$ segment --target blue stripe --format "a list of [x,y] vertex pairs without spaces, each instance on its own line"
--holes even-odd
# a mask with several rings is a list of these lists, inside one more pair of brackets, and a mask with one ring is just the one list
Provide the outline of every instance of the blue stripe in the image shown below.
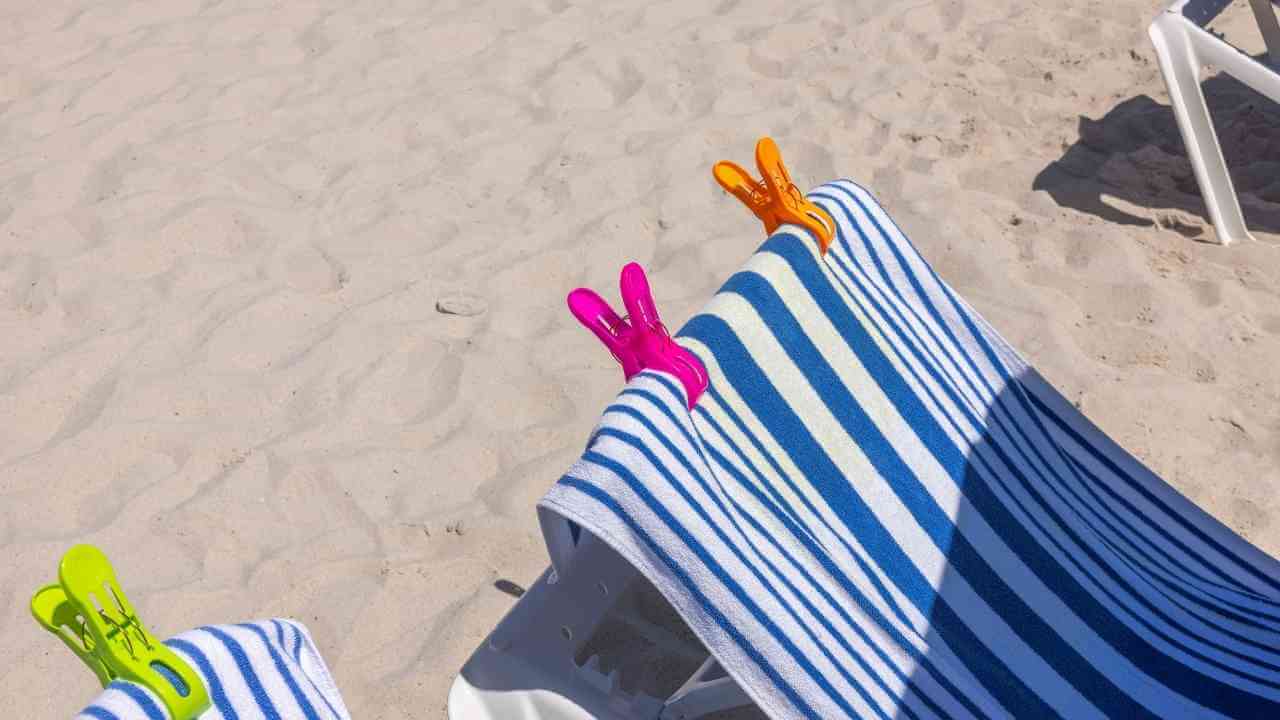
[[244,623],[237,626],[255,633],[260,638],[279,674],[286,684],[298,706],[308,720],[320,720],[315,709],[307,698],[283,659],[272,644],[270,638],[262,628],[254,624]]
[[193,643],[179,638],[171,638],[164,643],[187,656],[195,663],[202,677],[206,680],[211,701],[215,708],[223,715],[226,720],[238,720],[238,716],[226,694],[225,689],[215,669],[203,651]]
[[167,714],[146,690],[131,682],[119,681],[114,681],[109,684],[107,689],[114,689],[128,696],[138,707],[141,712],[150,720],[167,720]]
[[105,709],[99,706],[91,705],[81,710],[80,715],[87,715],[98,720],[120,720],[116,715]]
[[301,664],[301,657],[302,635],[301,631],[297,628],[293,626],[294,634],[294,642],[293,653],[295,660]]
[[258,707],[269,720],[280,720],[281,716],[272,701],[257,675],[243,647],[229,634],[214,626],[207,626],[202,629],[220,641],[232,656],[240,672],[251,692]]

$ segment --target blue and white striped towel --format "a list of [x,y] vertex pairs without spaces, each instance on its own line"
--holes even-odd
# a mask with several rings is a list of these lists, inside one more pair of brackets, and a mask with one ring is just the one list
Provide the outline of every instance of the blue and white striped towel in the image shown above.
[[1280,565],[1190,503],[1099,431],[1045,382],[935,274],[870,194],[850,182],[836,182],[811,193],[839,222],[838,237],[824,258],[803,232],[784,226],[678,335],[707,365],[711,385],[692,412],[684,410],[683,389],[669,377],[649,372],[636,377],[606,411],[583,457],[541,503],[608,542],[658,587],[747,693],[773,718],[1156,718],[1195,717],[1280,718]]
[[[175,636],[164,642],[200,675],[211,699],[211,708],[200,716],[201,720],[349,720],[350,716],[326,666],[305,626],[292,620],[274,619],[267,621],[230,625],[207,626]],[[116,681],[77,716],[76,720],[170,720],[169,714],[156,696],[138,684]]]

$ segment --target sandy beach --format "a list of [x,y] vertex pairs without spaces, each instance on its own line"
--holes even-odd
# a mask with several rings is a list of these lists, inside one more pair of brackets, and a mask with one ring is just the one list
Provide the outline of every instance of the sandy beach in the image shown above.
[[[803,188],[847,176],[873,189],[939,271],[1088,416],[1185,494],[1269,553],[1280,554],[1280,109],[1224,77],[1205,84],[1257,242],[1215,246],[1146,33],[1156,2],[781,2],[777,0],[345,2],[11,0],[0,15],[0,598],[0,699],[31,717],[70,717],[98,688],[93,676],[31,620],[26,603],[72,543],[91,542],[108,552],[149,626],[161,636],[203,624],[288,615],[309,625],[356,718],[444,718],[447,688],[460,665],[513,602],[509,584],[525,586],[547,565],[533,504],[573,461],[622,378],[612,358],[564,309],[564,294],[581,285],[615,296],[617,270],[631,259],[645,264],[667,323],[681,326],[764,238],[757,221],[713,183],[709,168],[720,158],[749,163],[756,138],[771,134]],[[1217,27],[1248,51],[1263,48],[1240,1]]]

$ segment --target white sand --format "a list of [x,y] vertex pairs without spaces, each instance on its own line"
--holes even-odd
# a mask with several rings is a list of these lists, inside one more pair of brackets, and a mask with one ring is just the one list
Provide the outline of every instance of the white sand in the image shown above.
[[[647,265],[668,324],[678,327],[759,244],[759,225],[711,182],[710,164],[724,157],[749,162],[756,137],[771,133],[803,186],[846,175],[871,185],[949,280],[1090,416],[1181,490],[1271,553],[1280,552],[1280,138],[1274,107],[1216,84],[1212,102],[1226,109],[1248,208],[1269,227],[1256,244],[1220,248],[1185,237],[1206,231],[1144,29],[1157,2],[1029,3],[1011,0],[912,3],[701,0],[296,2],[10,0],[0,12],[0,599],[0,699],[31,717],[67,717],[94,693],[93,677],[29,619],[25,603],[69,545],[86,540],[106,548],[152,628],[163,635],[206,623],[290,614],[311,626],[357,718],[442,717],[448,683],[465,658],[513,601],[494,581],[530,582],[546,563],[532,505],[574,458],[621,377],[609,356],[563,309],[564,293],[581,284],[612,293],[620,265],[633,258]],[[436,302],[459,292],[481,315],[442,315]],[[1245,21],[1223,26],[1260,48]]]

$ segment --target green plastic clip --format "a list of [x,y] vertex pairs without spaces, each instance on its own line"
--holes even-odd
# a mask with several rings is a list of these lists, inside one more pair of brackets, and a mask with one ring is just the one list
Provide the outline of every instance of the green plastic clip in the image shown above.
[[125,680],[147,688],[161,700],[172,720],[193,720],[210,707],[208,693],[196,672],[171,650],[148,632],[117,581],[113,568],[101,550],[89,545],[76,545],[64,555],[59,566],[59,583],[43,587],[34,594],[31,603],[32,614],[40,625],[59,637],[95,674],[105,688],[113,680]]

